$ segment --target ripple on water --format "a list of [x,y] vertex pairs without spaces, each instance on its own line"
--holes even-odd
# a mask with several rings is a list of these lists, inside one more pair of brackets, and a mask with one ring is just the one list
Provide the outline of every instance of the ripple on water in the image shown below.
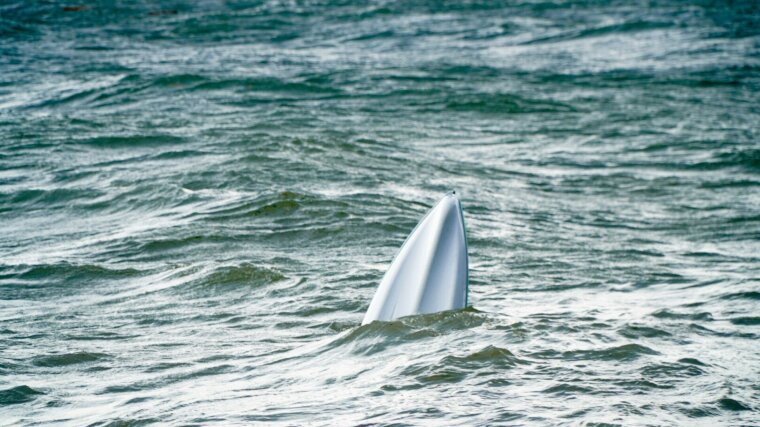
[[530,363],[517,357],[506,349],[489,345],[475,352],[461,356],[448,355],[442,358],[437,362],[432,364],[425,363],[421,364],[413,364],[401,370],[399,375],[414,378],[415,383],[402,386],[384,385],[382,389],[388,391],[417,388],[442,383],[457,383],[463,381],[467,378],[479,375],[486,375],[490,377],[502,377],[506,371],[520,364],[528,364]]
[[562,383],[547,388],[541,391],[544,393],[553,394],[564,396],[572,396],[578,394],[593,394],[600,393],[592,388],[580,385],[578,384]]
[[107,419],[103,421],[99,421],[88,425],[88,427],[140,427],[158,424],[166,421],[159,418],[147,418],[125,418]]
[[662,329],[648,326],[638,325],[626,325],[625,327],[620,329],[618,333],[623,336],[630,339],[647,338],[657,338],[668,337],[672,336],[672,334]]
[[736,325],[749,326],[760,325],[760,317],[756,316],[744,316],[742,317],[737,317],[729,319],[732,324]]
[[0,298],[11,300],[16,299],[28,299],[37,298],[42,299],[59,298],[63,296],[76,294],[86,287],[105,281],[114,282],[128,280],[142,276],[146,272],[132,268],[115,268],[97,264],[77,264],[62,262],[63,263],[8,266],[0,278]]
[[648,365],[641,369],[641,373],[645,378],[652,379],[667,379],[700,376],[706,374],[706,371],[693,363],[683,362],[679,361],[679,363],[664,363]]
[[707,312],[687,313],[680,312],[668,309],[662,309],[650,314],[654,317],[662,319],[684,320],[707,321],[712,321],[713,317],[711,313]]
[[34,400],[37,396],[46,394],[42,392],[25,385],[21,385],[0,391],[0,406],[24,403]]
[[717,402],[720,407],[727,410],[734,411],[749,411],[754,410],[750,406],[737,400],[728,397],[724,397]]
[[117,269],[95,264],[75,264],[65,262],[54,264],[44,264],[13,267],[17,270],[20,269],[21,271],[11,276],[23,280],[38,281],[43,279],[47,281],[74,281],[78,282],[102,279],[113,279],[133,277],[142,273],[141,271],[131,268]]
[[467,309],[404,317],[392,322],[377,321],[350,329],[329,344],[327,348],[350,348],[353,354],[367,356],[377,353],[404,343],[415,343],[443,335],[455,333],[459,331],[476,328],[484,324],[487,320],[485,314],[471,307],[465,308]]
[[180,145],[185,140],[181,137],[165,134],[137,134],[135,135],[116,135],[77,139],[71,141],[85,146],[100,148],[129,148],[133,149],[142,146],[154,148],[157,145]]
[[203,286],[221,286],[233,284],[239,284],[251,286],[257,286],[277,282],[287,278],[279,272],[268,268],[258,267],[249,263],[244,263],[238,266],[224,267],[220,268],[204,279]]
[[623,345],[599,349],[579,350],[562,351],[552,350],[545,350],[527,354],[531,357],[539,359],[558,359],[572,361],[628,361],[637,359],[644,356],[658,355],[660,353],[648,347],[638,344],[631,343]]
[[111,358],[109,354],[82,351],[82,352],[59,354],[54,354],[36,357],[32,359],[31,363],[36,366],[49,368],[62,367],[93,362],[106,360]]

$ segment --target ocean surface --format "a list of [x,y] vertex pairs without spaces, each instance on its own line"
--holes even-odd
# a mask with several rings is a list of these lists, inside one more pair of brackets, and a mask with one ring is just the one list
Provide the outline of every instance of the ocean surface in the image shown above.
[[[760,426],[760,3],[753,1],[409,1],[92,1],[5,1],[0,4],[0,425],[141,426],[145,425],[504,426]],[[470,246],[470,308],[359,326],[384,271],[408,233],[431,206],[450,189],[461,195]]]

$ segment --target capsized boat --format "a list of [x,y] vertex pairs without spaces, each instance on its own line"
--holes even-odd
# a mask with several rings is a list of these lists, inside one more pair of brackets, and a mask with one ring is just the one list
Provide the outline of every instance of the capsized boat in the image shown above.
[[462,208],[459,200],[455,193],[451,192],[441,199],[421,220],[407,238],[385,274],[376,292],[364,317],[362,324],[367,324],[375,320],[388,321],[404,316],[465,308],[467,304],[468,282],[468,260],[466,235]]

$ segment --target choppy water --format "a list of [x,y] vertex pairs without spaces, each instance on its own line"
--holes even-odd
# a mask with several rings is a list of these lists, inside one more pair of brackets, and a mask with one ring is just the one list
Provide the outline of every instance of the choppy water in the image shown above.
[[[258,2],[91,2],[84,5],[19,0],[0,7],[0,425],[148,425],[278,424],[298,425],[759,425],[760,421],[760,14],[757,2],[437,2]],[[470,309],[359,327],[364,310],[395,251],[425,211],[450,188],[462,195],[470,241]]]

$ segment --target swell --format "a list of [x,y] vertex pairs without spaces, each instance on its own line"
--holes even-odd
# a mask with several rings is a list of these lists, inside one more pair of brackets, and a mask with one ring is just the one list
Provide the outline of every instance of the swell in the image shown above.
[[608,25],[586,28],[563,32],[559,34],[538,37],[522,43],[528,45],[562,42],[602,36],[613,34],[617,35],[670,28],[674,25],[667,21],[651,21],[637,20]]
[[116,268],[95,264],[74,264],[66,262],[52,264],[18,265],[5,265],[0,268],[0,280],[5,281],[19,281],[33,283],[38,283],[46,281],[70,281],[80,283],[89,280],[130,278],[142,275],[145,272],[132,268]]
[[145,271],[129,268],[118,268],[95,264],[74,264],[66,262],[51,264],[19,265],[8,265],[0,266],[0,297],[10,300],[21,299],[49,299],[79,293],[83,287],[99,284],[105,282],[125,281],[143,276]]
[[59,207],[68,207],[72,201],[86,199],[86,200],[95,199],[104,195],[102,190],[86,188],[50,188],[40,189],[24,189],[8,193],[0,193],[0,212],[4,212],[20,210],[26,210],[34,207],[47,209]]
[[599,349],[561,351],[553,350],[546,350],[530,353],[531,357],[542,359],[558,359],[572,361],[630,361],[643,357],[661,354],[654,349],[638,344],[625,344],[623,345]]
[[39,396],[46,394],[44,393],[25,385],[23,385],[1,390],[0,391],[0,406],[19,404],[29,402],[34,400]]
[[557,101],[526,98],[511,94],[477,94],[479,95],[457,96],[455,100],[447,101],[445,105],[447,110],[496,114],[501,113],[514,114],[523,113],[549,113],[572,112],[577,111],[569,105]]
[[46,368],[54,368],[67,367],[72,365],[85,364],[106,360],[110,358],[110,356],[102,353],[84,352],[77,352],[75,353],[57,354],[34,357],[31,362],[34,366]]
[[90,82],[82,80],[66,80],[51,88],[47,85],[43,88],[32,85],[34,95],[27,101],[16,105],[11,109],[42,110],[52,109],[70,111],[80,108],[87,108],[95,111],[130,107],[147,106],[151,97],[169,99],[180,94],[213,99],[225,94],[218,102],[234,105],[252,105],[258,103],[269,103],[279,100],[300,100],[333,98],[342,96],[343,91],[339,86],[313,83],[303,78],[284,79],[275,77],[237,78],[207,76],[199,74],[165,74],[161,75],[137,74],[132,69],[112,68],[111,73],[122,72],[121,76],[105,78],[98,81]]

